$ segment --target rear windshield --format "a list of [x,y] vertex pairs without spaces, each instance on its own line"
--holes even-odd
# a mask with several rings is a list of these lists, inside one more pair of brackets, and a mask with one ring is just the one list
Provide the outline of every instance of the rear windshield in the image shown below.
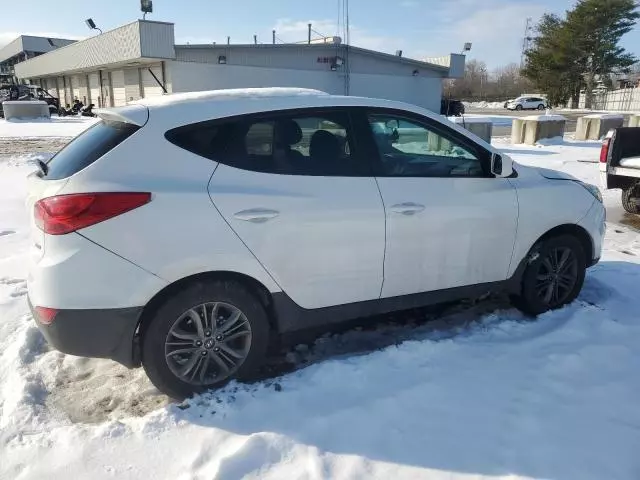
[[126,123],[101,120],[96,124],[88,129],[73,140],[47,162],[48,170],[45,179],[50,180],[56,180],[66,178],[87,167],[126,139],[141,127]]

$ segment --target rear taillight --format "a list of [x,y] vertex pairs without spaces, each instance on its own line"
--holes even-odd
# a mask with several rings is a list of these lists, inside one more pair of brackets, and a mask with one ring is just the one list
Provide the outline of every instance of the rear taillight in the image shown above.
[[36,306],[34,309],[40,323],[46,325],[50,325],[54,320],[59,310],[52,308],[44,307],[40,307]]
[[98,193],[89,193],[62,195],[45,198],[37,202],[34,206],[34,217],[37,226],[47,234],[56,235],[66,234],[104,221],[144,205],[151,200],[151,194],[147,192],[102,192]]
[[600,153],[600,162],[602,163],[606,163],[607,161],[608,154],[611,141],[611,137],[607,137],[603,140]]

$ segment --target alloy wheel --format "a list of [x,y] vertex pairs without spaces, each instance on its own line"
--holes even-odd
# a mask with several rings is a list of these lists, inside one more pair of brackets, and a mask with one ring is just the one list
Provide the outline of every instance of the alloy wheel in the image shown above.
[[222,302],[211,302],[198,305],[188,310],[178,317],[169,330],[165,342],[165,356],[167,364],[172,373],[181,380],[192,385],[205,385],[221,381],[233,375],[243,363],[250,351],[252,334],[250,323],[242,311],[233,305]]
[[537,295],[542,301],[546,305],[552,308],[562,305],[571,294],[578,280],[578,260],[573,250],[567,247],[558,247],[550,250],[542,260],[539,265],[539,269],[536,276],[535,290]]

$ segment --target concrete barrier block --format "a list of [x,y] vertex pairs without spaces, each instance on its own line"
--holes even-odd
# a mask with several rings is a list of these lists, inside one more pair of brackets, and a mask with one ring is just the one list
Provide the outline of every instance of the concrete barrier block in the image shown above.
[[632,114],[630,117],[628,126],[631,127],[640,127],[640,114]]
[[524,135],[523,137],[524,129],[524,120],[520,119],[514,119],[512,123],[512,139],[511,137],[512,144],[520,144],[524,142]]
[[622,115],[606,114],[593,114],[579,118],[577,125],[575,138],[578,140],[599,140],[605,136],[610,129],[622,127],[624,123],[624,118]]
[[429,151],[434,152],[442,152],[451,150],[452,146],[450,141],[446,139],[435,133],[429,132],[428,137],[428,147]]
[[491,143],[492,132],[493,124],[491,119],[483,117],[472,117],[468,118],[462,117],[454,117],[449,119],[449,120],[458,125],[473,133],[487,142]]
[[2,102],[3,112],[4,110],[4,116],[6,120],[17,119],[42,118],[50,118],[50,114],[49,105],[43,101],[6,101]]
[[557,115],[541,115],[537,116],[530,116],[519,119],[514,119],[512,129],[512,144],[524,143],[530,145],[536,144],[539,140],[558,137],[563,137],[565,129],[566,121],[564,117]]

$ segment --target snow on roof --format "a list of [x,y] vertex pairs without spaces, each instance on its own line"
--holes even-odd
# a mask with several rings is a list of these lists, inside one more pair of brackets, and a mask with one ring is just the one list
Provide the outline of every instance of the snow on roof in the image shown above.
[[330,95],[319,90],[300,88],[276,87],[268,88],[253,88],[231,89],[191,92],[163,95],[158,97],[146,98],[131,102],[128,104],[141,104],[147,106],[159,106],[203,100],[230,100],[252,98],[283,97],[310,96]]
[[566,117],[559,115],[533,115],[525,117],[521,119],[526,120],[534,120],[542,122],[549,121],[566,121]]

